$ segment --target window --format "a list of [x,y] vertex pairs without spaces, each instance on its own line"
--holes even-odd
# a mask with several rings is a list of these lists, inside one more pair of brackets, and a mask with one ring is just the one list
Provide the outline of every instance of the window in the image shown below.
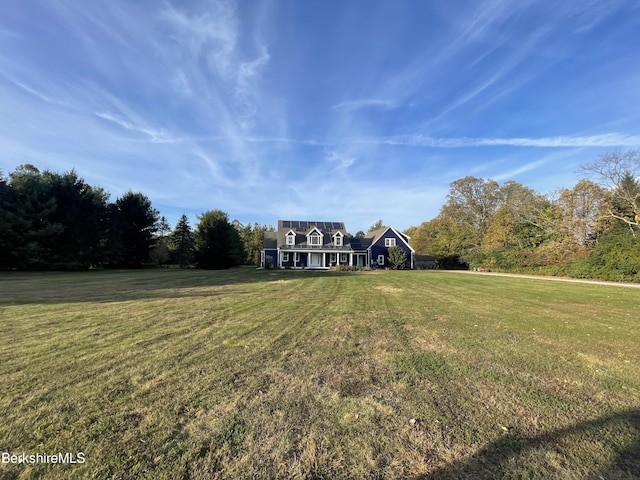
[[385,247],[397,246],[396,245],[396,239],[394,238],[385,238]]
[[336,246],[338,247],[343,245],[343,240],[342,236],[336,236],[334,240]]
[[295,252],[294,255],[294,260],[295,262],[299,262],[300,260],[300,254],[299,252]]
[[286,245],[294,245],[295,243],[295,234],[289,233],[286,237]]
[[330,262],[336,262],[336,253],[330,253]]
[[378,262],[377,260],[378,265],[384,265],[385,259],[384,255],[378,255]]
[[322,237],[320,234],[314,233],[309,236],[309,244],[311,245],[315,245],[320,246],[322,243]]
[[284,262],[288,262],[289,260],[289,254],[288,252],[284,252],[282,255],[282,261]]
[[342,262],[346,262],[347,260],[347,254],[345,253],[341,253],[340,256],[340,261]]

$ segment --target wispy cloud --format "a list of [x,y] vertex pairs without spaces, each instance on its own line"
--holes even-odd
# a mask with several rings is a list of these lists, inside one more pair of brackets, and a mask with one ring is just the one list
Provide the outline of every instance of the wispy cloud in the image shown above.
[[379,99],[357,99],[355,100],[345,101],[331,106],[330,108],[334,110],[345,110],[350,111],[367,108],[379,108],[387,110],[392,109],[397,107],[396,103],[392,101]]
[[149,137],[149,140],[154,143],[175,143],[182,140],[180,139],[169,136],[166,132],[150,128],[146,126],[136,125],[116,115],[103,112],[94,112],[94,115],[102,119],[115,124],[126,130],[143,134]]
[[640,146],[640,135],[628,135],[617,133],[608,133],[588,136],[564,136],[533,138],[520,137],[516,138],[437,138],[419,135],[413,136],[401,136],[368,140],[361,140],[365,142],[380,143],[394,145],[416,146],[438,148],[459,148],[504,146],[550,148],[602,147],[635,147]]
[[25,82],[18,79],[8,73],[4,71],[0,70],[0,75],[2,76],[12,84],[36,98],[47,103],[53,104],[61,106],[68,106],[68,104],[60,101],[46,94]]

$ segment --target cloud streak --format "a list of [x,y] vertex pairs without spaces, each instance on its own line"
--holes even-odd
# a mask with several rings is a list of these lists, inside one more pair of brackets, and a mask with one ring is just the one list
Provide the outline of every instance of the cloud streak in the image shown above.
[[401,136],[368,140],[362,140],[366,143],[378,143],[383,144],[438,148],[462,148],[508,146],[515,147],[556,148],[601,147],[640,147],[640,135],[631,135],[616,133],[607,133],[588,136],[563,136],[532,138],[523,137],[507,138],[437,138],[419,135],[413,136]]

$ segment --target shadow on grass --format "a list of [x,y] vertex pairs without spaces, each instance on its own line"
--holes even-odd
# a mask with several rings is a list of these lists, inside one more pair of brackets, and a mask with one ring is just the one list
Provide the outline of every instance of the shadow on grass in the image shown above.
[[[572,478],[615,479],[633,479],[640,478],[640,409],[629,409],[544,434],[532,437],[509,434],[490,444],[468,459],[451,463],[428,475],[415,477],[415,480],[440,479],[470,479],[485,480],[501,478],[525,478],[521,476],[526,472],[526,478],[557,478],[557,474],[551,468],[547,471],[530,471],[522,464],[516,473],[514,467],[522,457],[533,451],[556,452],[562,453],[563,449],[562,442],[571,436],[577,436],[593,445],[606,444],[615,452],[615,458],[608,465],[598,466],[579,465],[573,459],[574,468],[584,468],[583,472],[576,472]],[[625,445],[613,445],[612,437],[618,439],[623,435],[630,441]],[[566,451],[570,455],[576,452]]]
[[156,299],[165,299],[189,297],[201,297],[245,293],[240,289],[232,291],[213,291],[212,288],[234,285],[240,286],[261,283],[280,283],[294,280],[318,278],[339,277],[361,274],[361,272],[343,272],[308,270],[259,270],[247,267],[240,267],[227,270],[189,270],[167,269],[87,271],[83,272],[12,272],[0,273],[0,289],[3,293],[0,299],[0,305],[80,303],[86,302],[101,303]]

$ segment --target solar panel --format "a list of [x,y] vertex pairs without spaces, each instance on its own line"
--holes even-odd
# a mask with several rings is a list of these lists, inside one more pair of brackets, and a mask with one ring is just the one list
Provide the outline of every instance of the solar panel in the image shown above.
[[286,228],[290,228],[291,226],[291,222],[289,221],[283,221],[283,227]]

